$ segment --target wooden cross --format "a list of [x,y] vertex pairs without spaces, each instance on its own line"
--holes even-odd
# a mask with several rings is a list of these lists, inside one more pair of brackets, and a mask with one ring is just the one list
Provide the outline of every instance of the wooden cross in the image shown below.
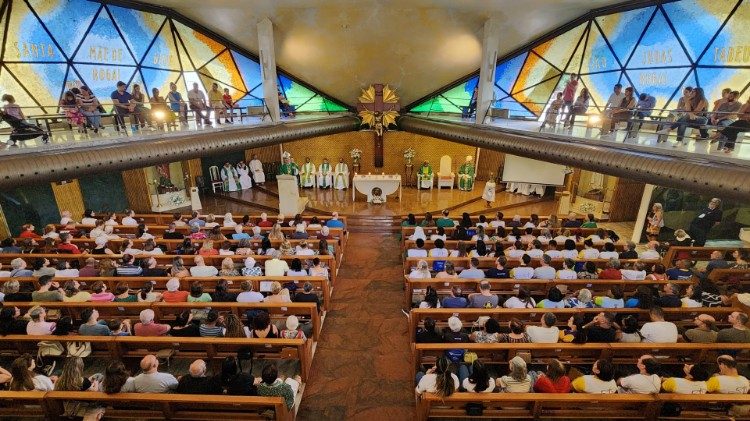
[[362,126],[368,126],[369,129],[374,130],[375,141],[374,144],[374,165],[377,169],[383,167],[383,132],[388,129],[388,125],[395,124],[395,118],[398,114],[400,107],[398,103],[398,98],[393,90],[382,84],[373,84],[366,90],[362,90],[357,107],[360,117],[362,117]]

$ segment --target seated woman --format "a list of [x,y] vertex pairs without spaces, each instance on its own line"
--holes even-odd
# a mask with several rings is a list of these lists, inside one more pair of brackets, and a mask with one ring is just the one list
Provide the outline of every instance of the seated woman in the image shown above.
[[509,362],[509,374],[501,377],[496,380],[496,383],[500,389],[501,392],[512,393],[527,393],[531,391],[531,378],[528,374],[526,362],[519,356],[514,356]]
[[529,291],[526,287],[520,286],[516,295],[507,299],[503,304],[503,308],[513,308],[517,309],[522,308],[536,308],[536,303]]
[[436,274],[435,278],[452,278],[457,279],[458,275],[455,270],[454,265],[452,262],[446,261],[444,266],[444,270]]
[[476,244],[476,248],[470,252],[469,256],[472,257],[485,257],[489,255],[488,250],[484,241],[480,240],[478,240]]
[[79,133],[83,133],[86,120],[85,116],[81,113],[78,102],[74,93],[70,91],[66,91],[59,103],[60,108],[62,109],[70,125],[76,127]]
[[477,226],[476,235],[472,236],[471,241],[474,242],[479,240],[484,241],[489,241],[489,237],[486,235],[484,226]]
[[298,258],[294,258],[292,261],[286,274],[288,276],[307,276],[307,271],[303,268],[301,260]]
[[571,380],[566,374],[566,370],[563,363],[556,359],[551,359],[548,364],[546,372],[539,376],[534,384],[534,392],[541,393],[570,393],[571,389]]
[[288,289],[283,287],[278,281],[273,281],[271,287],[271,291],[272,295],[266,297],[265,300],[267,302],[291,302],[290,294]]
[[439,396],[446,397],[452,395],[458,388],[460,384],[459,379],[456,375],[451,372],[451,364],[447,357],[441,356],[437,358],[436,365],[424,372],[418,372],[416,376],[417,385],[415,391],[418,396],[424,393],[433,393]]
[[219,276],[239,276],[239,272],[235,267],[234,263],[232,259],[227,257],[222,260],[221,267],[219,272]]
[[448,257],[449,251],[445,247],[444,241],[442,239],[438,239],[434,241],[434,247],[429,250],[429,257]]
[[285,238],[281,225],[277,223],[272,228],[267,238],[272,241],[283,241]]
[[498,342],[503,343],[531,343],[530,339],[528,335],[525,331],[525,327],[524,323],[520,320],[514,317],[509,321],[508,325],[510,332],[506,334],[502,334],[498,339]]
[[428,286],[426,290],[426,294],[425,295],[424,300],[419,303],[418,308],[440,308],[441,304],[436,290],[432,286]]
[[492,318],[487,318],[482,326],[482,330],[473,332],[470,334],[469,338],[472,342],[481,343],[496,343],[501,342],[502,335],[501,330],[499,323],[496,319]]
[[430,279],[431,275],[428,267],[428,263],[424,260],[419,260],[416,267],[410,272],[408,277],[414,279]]
[[642,334],[640,333],[640,329],[638,317],[633,315],[627,315],[622,319],[621,324],[621,329],[618,335],[619,342],[632,343],[638,343],[642,342],[643,338]]
[[585,270],[577,273],[577,279],[598,279],[599,275],[598,270],[595,263],[591,261],[587,261],[584,266]]
[[436,234],[432,234],[430,237],[430,240],[435,241],[439,239],[446,241],[447,239],[447,235],[446,235],[444,227],[437,227],[437,231]]
[[489,393],[494,391],[495,387],[495,380],[489,374],[486,367],[481,361],[477,359],[469,366],[462,364],[459,367],[459,377],[461,382],[461,386],[464,391],[472,393]]
[[547,296],[548,297],[538,303],[536,307],[539,308],[565,308],[565,303],[563,300],[564,296],[558,287],[554,286],[548,290]]
[[205,240],[202,245],[200,249],[198,250],[198,254],[202,256],[210,256],[219,255],[219,251],[215,249],[213,245],[213,241],[209,240]]
[[595,305],[592,299],[592,292],[588,289],[584,288],[575,293],[575,297],[571,297],[565,300],[565,308],[594,308]]

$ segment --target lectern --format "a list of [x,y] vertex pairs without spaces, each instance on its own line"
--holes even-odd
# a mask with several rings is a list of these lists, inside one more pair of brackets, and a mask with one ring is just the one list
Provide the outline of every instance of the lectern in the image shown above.
[[277,175],[279,202],[279,210],[281,214],[288,215],[294,215],[303,212],[308,202],[308,197],[299,197],[299,189],[296,176],[288,175]]

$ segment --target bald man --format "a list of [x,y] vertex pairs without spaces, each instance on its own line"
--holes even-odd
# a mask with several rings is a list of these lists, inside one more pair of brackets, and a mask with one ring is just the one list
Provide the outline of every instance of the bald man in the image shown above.
[[189,374],[181,376],[175,393],[188,394],[222,394],[223,392],[218,376],[207,377],[207,367],[205,361],[199,359],[193,362],[189,368]]
[[146,355],[140,362],[142,373],[134,377],[129,377],[120,392],[127,393],[168,393],[176,389],[178,385],[177,379],[172,374],[158,372],[159,362],[155,355]]

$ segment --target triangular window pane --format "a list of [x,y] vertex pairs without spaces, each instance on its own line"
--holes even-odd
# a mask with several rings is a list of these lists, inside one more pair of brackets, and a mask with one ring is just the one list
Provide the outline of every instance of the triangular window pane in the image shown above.
[[125,43],[120,36],[115,27],[106,10],[102,9],[98,15],[88,34],[87,34],[73,60],[79,63],[100,63],[102,68],[109,68],[120,65],[136,65],[135,61]]
[[219,91],[223,94],[225,88],[229,89],[229,93],[235,101],[241,98],[245,95],[245,92],[237,89],[220,81],[218,81],[207,76],[199,73],[201,79],[203,84],[207,90],[211,90],[213,83],[217,83]]
[[528,53],[524,53],[505,61],[496,66],[495,75],[495,84],[501,89],[507,92],[511,91],[514,84]]
[[248,94],[235,101],[237,106],[238,107],[243,108],[251,106],[263,106],[263,99],[258,97]]
[[[123,37],[135,56],[138,63],[140,63],[149,46],[157,32],[165,21],[165,17],[161,15],[109,5],[108,7],[116,24],[122,33]],[[144,60],[144,65],[151,65],[149,61]],[[156,67],[165,67],[163,66],[153,66]]]
[[670,27],[661,11],[657,12],[636,49],[632,57],[625,67],[630,68],[649,68],[665,66],[687,66],[691,64],[689,59],[685,53],[676,36]]
[[673,69],[658,69],[628,70],[626,72],[637,94],[647,93],[656,99],[656,104],[655,108],[660,109],[665,106],[675,90],[679,88],[685,76],[690,70],[690,68],[677,68]]
[[[169,84],[172,82],[176,83],[180,76],[179,72],[157,69],[152,69],[143,67],[145,68],[141,68],[141,72],[145,86],[150,98],[153,88],[159,89],[161,97],[165,97],[169,91]],[[184,90],[180,94],[185,94]]]
[[[24,63],[6,63],[6,68],[16,76],[23,84],[36,101],[43,106],[54,110],[59,100],[60,94],[65,83],[65,77],[67,68],[67,64],[56,64],[52,63],[46,64]],[[26,105],[16,98],[16,102],[22,106]],[[17,92],[10,91],[13,95]]]
[[304,86],[294,81],[283,75],[279,75],[280,86],[283,86],[283,91],[290,105],[297,107],[317,94]]
[[24,107],[23,111],[25,115],[43,114],[47,112],[55,112],[56,108],[46,108],[46,110],[38,107],[36,101],[24,89],[19,83],[20,79],[14,78],[7,69],[0,69],[0,89],[2,92],[12,94],[16,102],[16,103]]
[[161,29],[150,48],[145,54],[142,61],[142,66],[152,67],[162,69],[180,71],[180,63],[175,45],[173,36],[168,22]]
[[7,31],[6,47],[3,59],[5,62],[10,61],[35,62],[65,61],[65,58],[45,29],[23,1],[16,1],[7,3],[11,10]]
[[705,55],[701,59],[700,64],[707,65],[716,65],[720,66],[729,65],[734,65],[749,66],[750,60],[750,32],[747,28],[747,23],[750,22],[750,4],[743,2],[729,19],[721,32],[712,43]]
[[559,81],[559,77],[555,77],[524,91],[518,92],[513,94],[513,98],[535,114],[537,116],[541,115],[542,112]]
[[592,24],[588,33],[588,37],[581,68],[581,73],[589,73],[620,70],[620,66],[609,48],[605,39],[596,25]]
[[511,93],[520,92],[560,74],[560,71],[551,66],[537,55],[530,53],[513,86]]
[[585,46],[587,34],[583,34],[583,36],[580,41],[575,51],[572,55],[569,62],[565,73],[569,74],[574,73],[579,73],[581,68]]
[[319,112],[326,112],[324,100],[319,94],[308,101],[296,108],[296,111]]
[[187,53],[179,37],[175,37],[175,41],[177,46],[177,50],[179,53],[179,60],[181,64],[183,71],[195,71],[191,61],[190,57]]
[[[51,34],[64,51],[67,56],[72,56],[83,37],[101,4],[87,0],[70,0],[53,2],[46,0],[32,0],[30,3]],[[17,1],[13,3],[14,8],[22,7],[23,2]],[[33,14],[28,16],[33,18]],[[71,13],[74,9],[75,13]]]
[[199,68],[212,59],[224,50],[225,46],[209,37],[197,31],[193,30],[181,23],[173,20],[175,27],[180,35],[195,68]]
[[682,0],[682,1],[662,4],[677,33],[693,60],[696,61],[716,32],[726,19],[736,2],[728,0],[721,1],[711,0]]
[[[597,17],[596,20],[618,58],[623,65],[628,60],[638,40],[655,9],[654,7],[646,7],[628,11]],[[600,70],[611,70],[615,67],[611,67],[607,69]],[[590,71],[597,71],[594,68]]]
[[235,64],[230,51],[226,49],[224,52],[214,59],[209,62],[200,69],[199,72],[216,80],[220,81],[229,86],[233,87],[233,90],[237,90],[245,92],[247,91],[242,78]]
[[742,92],[745,86],[750,80],[750,69],[744,68],[702,68],[700,67],[696,69],[699,86],[703,88],[706,97],[710,104],[721,97],[721,91],[725,88]]
[[235,51],[232,51],[232,55],[245,84],[246,89],[254,91],[260,84],[262,88],[262,82],[261,69],[259,63]]
[[534,48],[533,51],[544,58],[548,62],[561,71],[565,70],[567,64],[576,47],[587,24],[588,23],[584,23]]
[[606,103],[609,97],[613,92],[613,88],[615,84],[619,83],[621,74],[622,73],[619,71],[586,75],[581,75],[580,79],[584,86],[588,88],[591,98],[599,110],[600,111]]
[[510,97],[508,97],[500,101],[496,101],[492,106],[496,108],[509,109],[509,117],[520,117],[524,118],[533,117],[537,117],[526,108]]
[[324,98],[324,106],[326,111],[331,112],[342,112],[349,111],[344,107],[337,103],[330,100],[326,98]]

